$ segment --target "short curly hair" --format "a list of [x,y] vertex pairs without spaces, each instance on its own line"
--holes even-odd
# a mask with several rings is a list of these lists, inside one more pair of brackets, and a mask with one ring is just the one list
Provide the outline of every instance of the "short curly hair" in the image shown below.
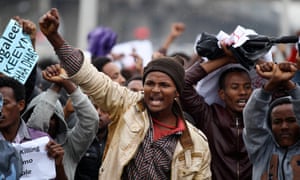
[[6,76],[2,76],[1,78],[0,76],[0,88],[4,87],[8,87],[13,89],[14,97],[17,102],[23,100],[25,100],[25,89],[24,85],[23,85],[17,80],[11,77]]

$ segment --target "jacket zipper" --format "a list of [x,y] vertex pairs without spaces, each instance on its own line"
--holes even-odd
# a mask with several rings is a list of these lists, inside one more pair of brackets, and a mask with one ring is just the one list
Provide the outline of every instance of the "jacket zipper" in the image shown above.
[[[237,149],[238,151],[236,152],[239,152],[239,145],[240,147],[239,142],[239,120],[238,122],[239,118],[236,118],[236,122],[237,134]],[[238,157],[237,164],[237,180],[239,180],[240,172],[240,162]]]
[[283,180],[285,180],[284,166],[284,162],[287,155],[288,149],[289,148],[286,148],[285,153],[282,160],[281,167],[282,174]]

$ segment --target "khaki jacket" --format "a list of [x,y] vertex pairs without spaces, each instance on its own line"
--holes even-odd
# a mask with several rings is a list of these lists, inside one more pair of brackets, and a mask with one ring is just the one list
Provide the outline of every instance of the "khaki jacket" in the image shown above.
[[[80,69],[74,76],[70,77],[74,82],[80,85],[82,90],[91,97],[94,102],[104,111],[108,112],[111,116],[112,122],[109,127],[109,132],[106,147],[104,154],[102,165],[99,171],[99,179],[110,179],[115,180],[120,179],[124,168],[135,155],[149,128],[150,124],[150,120],[148,112],[143,103],[143,93],[139,92],[139,93],[131,91],[125,87],[123,87],[114,82],[108,77],[102,73],[97,71],[94,66],[90,64],[88,60],[84,60],[82,67]],[[207,141],[205,135],[186,121],[187,129],[183,133],[177,144],[172,160],[171,175],[171,179],[199,179],[203,180],[207,179],[211,179],[210,163],[211,157]]]

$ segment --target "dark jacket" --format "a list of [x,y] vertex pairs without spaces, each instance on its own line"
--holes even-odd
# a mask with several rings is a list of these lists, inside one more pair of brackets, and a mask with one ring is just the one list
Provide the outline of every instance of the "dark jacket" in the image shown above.
[[202,96],[197,93],[194,86],[198,81],[204,78],[207,74],[203,68],[197,62],[186,72],[185,85],[181,101],[183,109],[193,117],[196,123],[196,127],[203,131],[207,137],[212,156],[211,170],[212,170],[212,179],[222,180],[227,179],[233,180],[238,179],[243,180],[251,179],[252,167],[248,157],[248,154],[245,147],[242,136],[242,132],[244,127],[242,116],[234,117],[221,105],[217,104],[208,105]]
[[101,139],[99,139],[96,135],[96,137],[84,155],[81,159],[77,166],[75,174],[75,180],[91,180],[98,179],[99,173],[99,169],[102,163],[102,158],[104,151],[105,146],[107,137],[107,129],[105,132],[105,136]]

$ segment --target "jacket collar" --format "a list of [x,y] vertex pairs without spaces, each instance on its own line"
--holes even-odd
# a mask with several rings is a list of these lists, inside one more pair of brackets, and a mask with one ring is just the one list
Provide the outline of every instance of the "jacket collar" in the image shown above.
[[[176,112],[177,112],[179,116],[183,117],[186,129],[185,127],[185,129],[182,133],[181,137],[180,135],[180,140],[179,140],[184,150],[185,149],[193,149],[194,145],[189,131],[188,126],[185,119],[184,120],[183,112],[180,105],[177,101],[174,101],[174,108]],[[146,106],[143,99],[142,99],[136,103],[135,108],[137,112],[141,112],[146,110]]]

